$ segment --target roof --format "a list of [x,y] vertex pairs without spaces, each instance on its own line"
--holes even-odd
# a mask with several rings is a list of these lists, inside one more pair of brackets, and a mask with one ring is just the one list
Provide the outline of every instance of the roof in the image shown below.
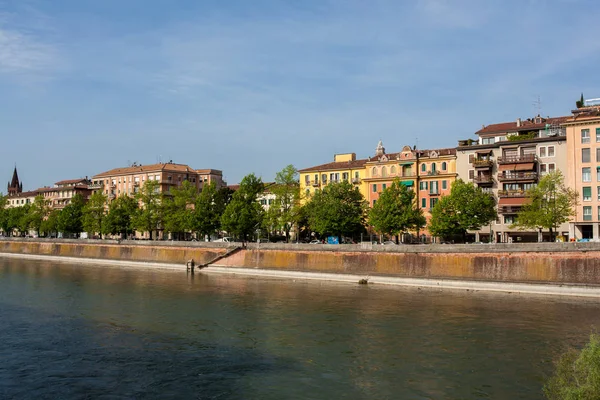
[[520,126],[517,126],[517,121],[498,123],[485,126],[475,133],[478,135],[513,132],[537,130],[545,128],[547,124],[561,124],[567,121],[567,119],[572,118],[569,116],[560,116],[562,117],[542,118],[542,123],[535,123],[534,119],[523,120],[520,122]]
[[195,172],[197,172],[199,174],[209,174],[218,175],[222,175],[222,171],[221,170],[209,169],[196,169]]
[[107,177],[121,175],[126,175],[138,173],[143,173],[163,171],[172,172],[180,172],[197,173],[196,171],[187,165],[182,164],[168,163],[157,163],[159,164],[143,165],[138,165],[129,167],[117,168],[92,176],[94,178]]
[[71,185],[82,182],[86,182],[89,180],[86,178],[78,178],[80,179],[63,180],[55,183],[55,185]]
[[314,171],[337,170],[352,169],[363,168],[369,160],[367,159],[362,159],[358,160],[351,161],[333,162],[320,165],[299,170],[298,172],[301,173]]
[[420,157],[430,157],[430,154],[433,152],[437,153],[438,156],[443,156],[456,155],[456,148],[444,148],[442,149],[418,150],[420,153]]
[[40,193],[39,190],[33,190],[35,191],[30,191],[12,194],[8,195],[7,198],[10,199],[15,198],[30,197],[34,197],[38,195]]

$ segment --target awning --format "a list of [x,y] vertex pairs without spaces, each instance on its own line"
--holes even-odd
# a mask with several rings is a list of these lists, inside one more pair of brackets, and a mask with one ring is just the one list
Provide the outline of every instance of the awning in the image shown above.
[[402,162],[398,164],[401,166],[409,166],[414,164],[414,162]]
[[522,164],[517,164],[515,170],[520,171],[530,171],[534,170],[534,163],[524,163]]
[[516,197],[512,198],[500,198],[498,202],[498,206],[521,206],[526,203],[529,199],[525,197]]
[[493,151],[490,149],[486,150],[479,150],[474,153],[479,154],[486,155],[484,154],[489,154]]
[[402,185],[410,187],[414,185],[414,181],[410,180],[405,180],[407,181],[402,181],[400,182]]
[[499,170],[502,171],[533,171],[535,166],[534,163],[524,163],[520,164],[504,164],[499,166]]

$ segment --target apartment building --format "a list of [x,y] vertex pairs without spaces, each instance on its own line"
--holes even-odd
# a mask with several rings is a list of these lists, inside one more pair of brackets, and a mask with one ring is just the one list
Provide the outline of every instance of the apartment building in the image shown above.
[[327,184],[344,180],[350,182],[357,187],[366,199],[367,195],[366,185],[363,180],[365,176],[365,165],[368,159],[362,159],[356,160],[356,153],[347,153],[343,154],[335,154],[333,162],[299,170],[300,180],[300,188],[303,201],[310,197],[317,190],[324,188]]
[[46,187],[40,188],[36,191],[43,196],[48,206],[53,209],[62,209],[66,206],[71,203],[72,199],[75,195],[79,195],[83,197],[84,201],[88,201],[87,200],[93,191],[89,188],[91,181],[87,178],[80,178],[76,179],[64,180],[57,182],[51,187]]
[[[490,241],[490,235],[493,242],[534,242],[539,240],[542,234],[548,241],[547,232],[523,231],[511,227],[526,200],[526,191],[537,184],[542,175],[557,170],[568,171],[566,130],[561,125],[568,117],[545,118],[538,116],[525,120],[517,119],[516,121],[493,124],[483,127],[476,133],[478,140],[460,140],[457,149],[457,173],[463,180],[472,182],[494,197],[497,202],[498,218],[493,224],[473,233],[476,240]],[[559,227],[557,234],[569,237],[568,223]]]
[[171,188],[180,186],[184,181],[188,181],[194,185],[200,192],[205,185],[214,182],[218,189],[225,185],[222,175],[222,171],[211,169],[206,169],[196,170],[186,165],[169,162],[147,165],[143,165],[135,163],[132,166],[113,169],[93,176],[90,188],[96,191],[100,191],[106,195],[110,201],[121,195],[126,195],[133,196],[139,191],[146,181],[155,181],[159,182],[159,192],[169,192]]
[[579,193],[578,204],[576,208],[576,215],[569,225],[569,236],[576,239],[589,239],[600,240],[599,222],[600,218],[600,99],[596,99],[596,105],[587,105],[595,101],[586,100],[586,106],[572,111],[572,116],[566,120],[563,125],[566,129],[567,143],[567,162],[570,167],[567,174],[567,184]]

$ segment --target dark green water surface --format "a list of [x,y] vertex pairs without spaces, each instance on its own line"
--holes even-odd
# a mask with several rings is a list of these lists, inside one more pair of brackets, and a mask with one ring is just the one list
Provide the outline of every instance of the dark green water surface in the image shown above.
[[171,272],[0,258],[0,399],[122,399],[126,398],[243,399],[542,399],[541,385],[552,370],[552,360],[569,346],[582,346],[594,326],[600,326],[600,300],[431,290],[377,286],[366,286],[285,280],[269,280],[223,275],[186,275],[185,271]]

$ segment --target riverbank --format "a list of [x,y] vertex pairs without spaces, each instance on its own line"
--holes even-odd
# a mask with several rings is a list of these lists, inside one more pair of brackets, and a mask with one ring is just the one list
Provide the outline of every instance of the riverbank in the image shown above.
[[394,246],[371,245],[363,246],[305,245],[281,244],[253,244],[229,255],[228,253],[235,245],[220,243],[83,241],[78,240],[64,241],[10,239],[0,241],[0,256],[81,262],[139,268],[157,268],[186,271],[186,261],[193,259],[197,265],[210,264],[203,271],[209,273],[228,273],[288,279],[313,279],[355,283],[366,278],[369,283],[466,290],[479,290],[559,295],[600,297],[600,245],[593,243],[554,243],[510,245]]

